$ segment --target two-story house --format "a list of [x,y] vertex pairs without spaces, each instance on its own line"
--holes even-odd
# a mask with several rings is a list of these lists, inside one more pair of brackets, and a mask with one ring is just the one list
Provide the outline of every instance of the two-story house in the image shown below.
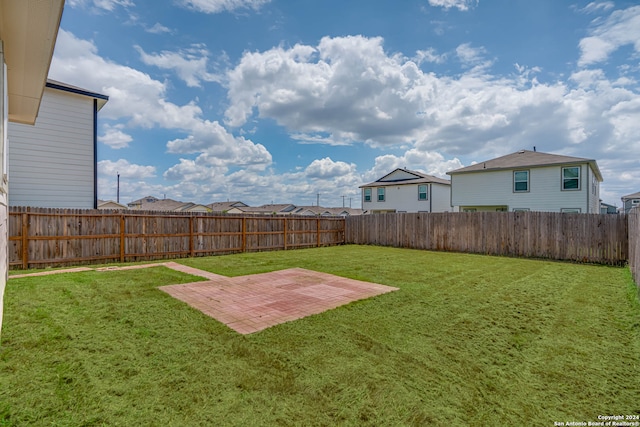
[[599,185],[603,178],[595,160],[526,150],[521,151],[448,172],[451,177],[451,203],[463,212],[484,211],[533,211],[595,213],[600,213]]
[[450,181],[415,171],[399,168],[373,182],[360,186],[362,190],[362,209],[368,213],[419,212],[449,212],[454,211],[450,198]]
[[9,165],[9,206],[26,206],[56,208],[76,208],[97,209],[97,112],[108,102],[108,96],[53,80],[47,80],[44,89],[38,117],[32,126],[12,122],[8,127],[8,137],[10,141],[8,153]]
[[621,198],[622,202],[622,208],[624,213],[628,213],[631,209],[636,207],[640,207],[640,192],[635,193],[624,196]]

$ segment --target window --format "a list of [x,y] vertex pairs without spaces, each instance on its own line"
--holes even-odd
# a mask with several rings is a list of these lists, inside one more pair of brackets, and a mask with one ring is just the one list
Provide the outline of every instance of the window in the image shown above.
[[581,213],[581,209],[579,208],[562,208],[561,211],[563,213]]
[[463,208],[463,212],[476,212],[476,208]]
[[563,167],[562,170],[562,190],[580,190],[580,167]]
[[497,212],[507,212],[508,210],[508,208],[506,207],[499,207],[494,210]]
[[640,199],[632,199],[631,203],[633,207],[634,206],[639,205],[640,203]]
[[514,207],[513,212],[528,212],[529,210],[529,208],[515,208]]
[[365,188],[364,191],[364,202],[371,202],[372,193],[371,188]]
[[428,198],[428,194],[427,185],[419,185],[418,188],[418,200],[421,201],[426,201]]
[[514,192],[529,192],[529,171],[514,171]]
[[385,188],[378,188],[377,191],[377,201],[380,202],[384,202],[385,200]]

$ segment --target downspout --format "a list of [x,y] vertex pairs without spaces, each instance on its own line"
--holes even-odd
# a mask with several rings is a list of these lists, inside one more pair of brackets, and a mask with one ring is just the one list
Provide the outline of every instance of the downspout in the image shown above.
[[97,180],[98,176],[97,171],[97,121],[98,105],[97,107],[98,100],[94,98],[93,101],[93,167],[94,165],[93,174],[93,183],[94,183],[93,209],[97,209],[97,190],[98,192]]
[[586,186],[584,184],[582,188],[586,190],[586,213],[591,213],[590,210],[590,197],[589,199],[590,193],[591,188],[590,190],[589,181],[590,183],[589,176],[590,168],[588,164],[587,165],[587,166],[586,181],[587,179]]

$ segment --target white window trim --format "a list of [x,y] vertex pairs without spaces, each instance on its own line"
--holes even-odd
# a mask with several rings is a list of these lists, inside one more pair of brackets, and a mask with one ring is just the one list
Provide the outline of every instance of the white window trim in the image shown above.
[[564,213],[581,213],[581,208],[561,208],[561,212]]

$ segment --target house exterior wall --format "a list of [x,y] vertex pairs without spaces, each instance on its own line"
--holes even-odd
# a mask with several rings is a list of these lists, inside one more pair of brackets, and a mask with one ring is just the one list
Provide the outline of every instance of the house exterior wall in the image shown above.
[[9,205],[14,206],[27,206],[61,208],[94,208],[96,199],[94,180],[95,159],[94,154],[94,100],[88,97],[51,88],[45,88],[39,114],[34,127],[15,123],[9,124],[9,137],[12,142],[9,148]]
[[[587,163],[580,165],[565,165],[569,166],[580,166],[581,170],[580,179],[580,190],[562,190],[562,165],[541,167],[534,167],[492,171],[451,174],[452,190],[452,205],[460,207],[460,211],[470,207],[480,210],[495,210],[495,207],[506,206],[509,211],[520,209],[526,209],[534,211],[541,211],[560,212],[564,209],[579,209],[583,213],[599,213],[599,182],[595,178],[596,184],[593,189],[593,180],[596,176]],[[529,170],[529,192],[514,192],[514,170]]]
[[[364,201],[364,187],[362,190],[362,209],[374,213],[381,211],[410,212],[448,212],[452,211],[450,203],[450,186],[448,185],[433,183],[426,184],[409,184],[387,185],[379,187],[366,187],[371,189],[371,202]],[[427,200],[418,200],[418,185],[427,185],[428,189]],[[380,203],[377,199],[377,188],[385,188],[385,201]]]
[[640,200],[640,195],[639,197],[629,198],[627,198],[623,199],[623,209],[624,213],[629,213],[629,212],[632,208],[640,206],[640,203],[633,204],[634,199],[635,200]]

